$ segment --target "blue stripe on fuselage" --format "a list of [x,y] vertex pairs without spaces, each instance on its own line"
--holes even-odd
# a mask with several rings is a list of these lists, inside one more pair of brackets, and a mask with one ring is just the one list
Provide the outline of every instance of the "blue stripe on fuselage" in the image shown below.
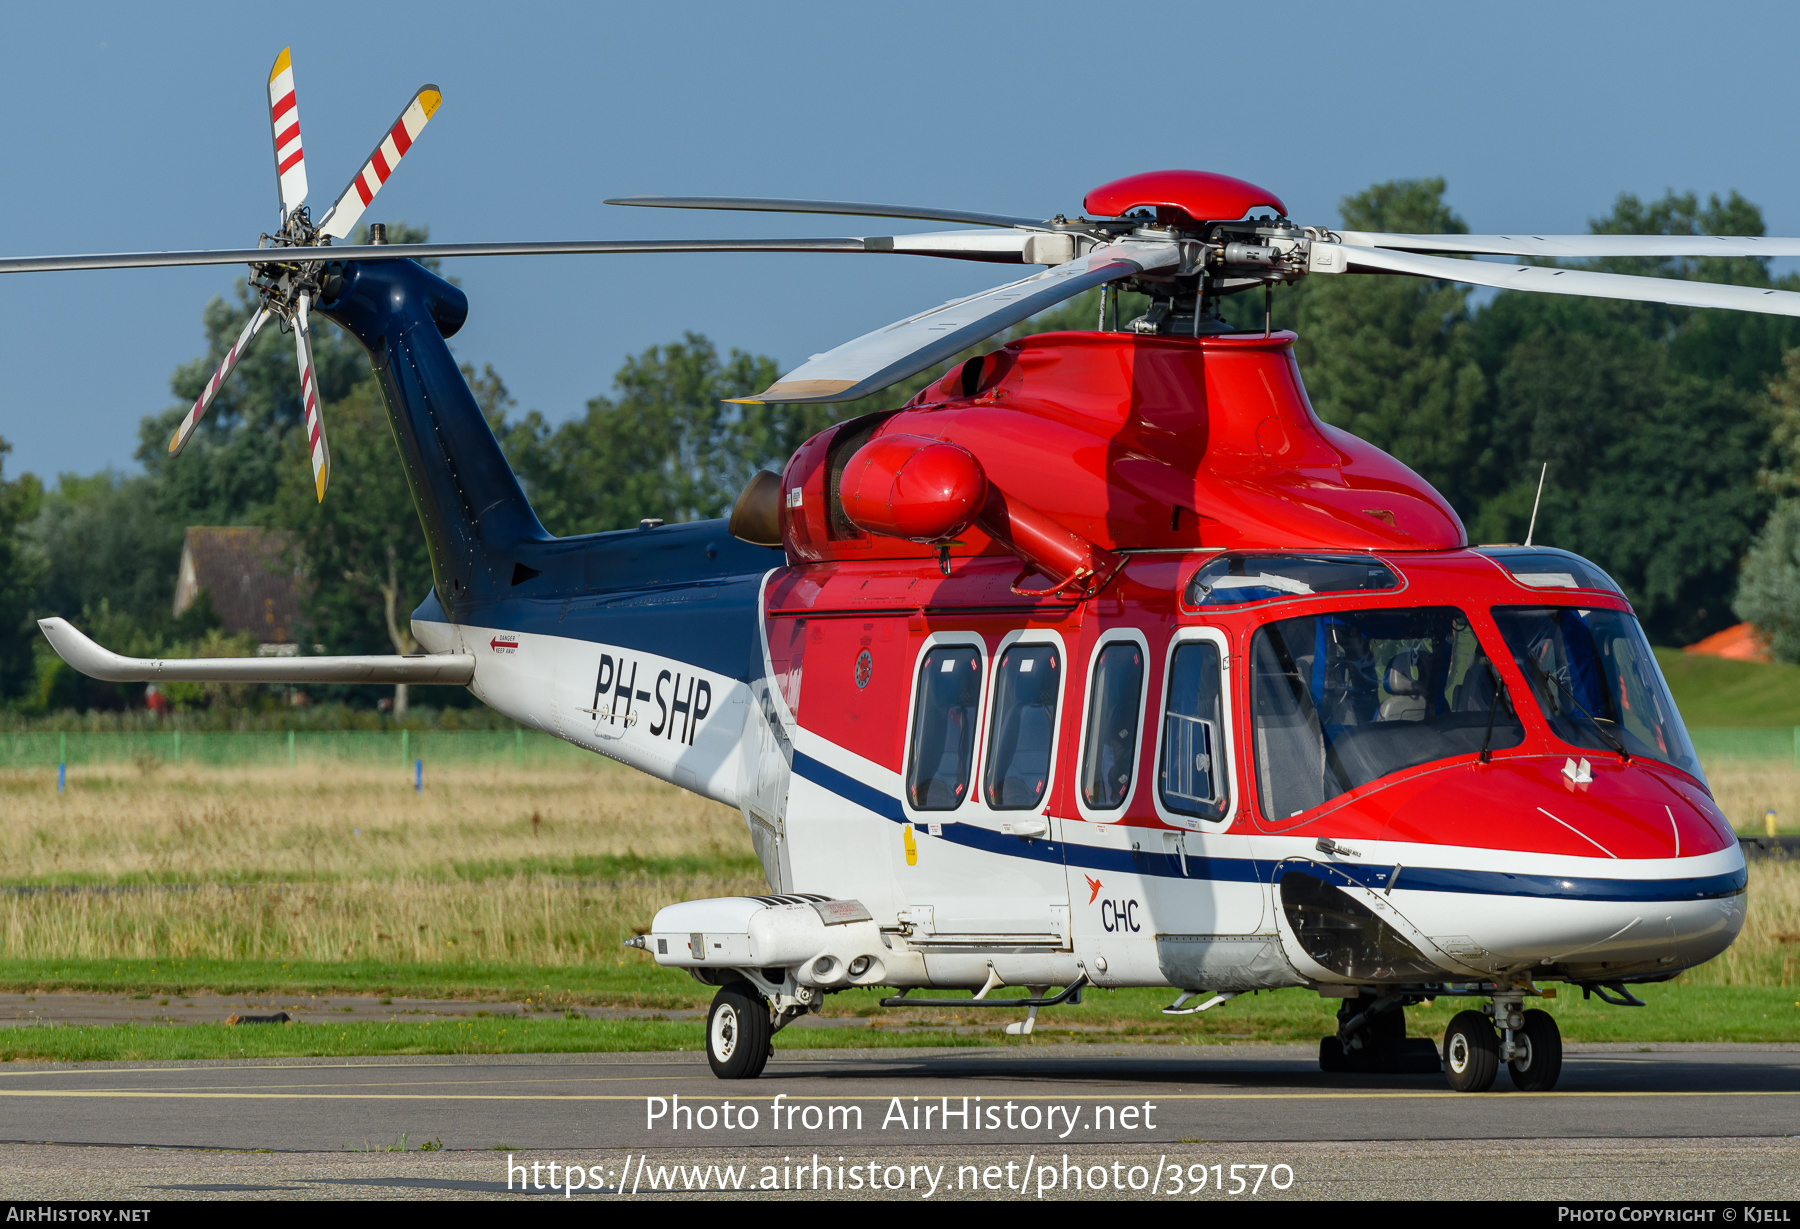
[[[499,586],[504,596],[466,599],[457,606],[457,622],[485,628],[590,641],[689,663],[715,674],[746,681],[761,674],[761,652],[757,626],[760,585],[768,570],[783,563],[780,553],[731,539],[722,521],[707,521],[522,543],[516,549],[519,583]],[[434,590],[413,616],[424,621],[449,622]]]
[[[1063,863],[1076,868],[1163,877],[1236,882],[1277,882],[1288,871],[1339,876],[1366,887],[1383,888],[1396,867],[1325,867],[1309,860],[1268,861],[1188,855],[1184,868],[1178,855],[1098,848],[1066,841],[1059,852],[1056,842],[1007,835],[985,827],[944,819],[941,839],[1000,856]],[[1748,878],[1745,869],[1697,878],[1643,880],[1533,875],[1504,872],[1406,866],[1400,881],[1407,890],[1609,902],[1668,902],[1722,898],[1742,893]],[[898,799],[796,750],[792,766],[795,773],[823,789],[895,823],[909,823]]]

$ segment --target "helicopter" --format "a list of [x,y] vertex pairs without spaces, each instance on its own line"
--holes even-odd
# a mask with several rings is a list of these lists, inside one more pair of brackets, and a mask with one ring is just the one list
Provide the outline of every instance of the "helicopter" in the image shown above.
[[[0,271],[246,264],[258,308],[169,443],[179,453],[237,361],[271,321],[294,334],[317,498],[326,498],[331,458],[309,357],[313,317],[329,318],[369,351],[428,546],[434,584],[411,618],[419,656],[153,660],[113,655],[60,617],[39,626],[69,665],[101,680],[456,683],[508,717],[738,810],[770,892],[668,905],[628,945],[717,989],[704,1029],[710,1068],[724,1080],[759,1076],[776,1032],[849,987],[891,987],[882,1006],[1022,1009],[1006,1032],[1030,1035],[1040,1011],[1113,987],[1167,987],[1173,1016],[1213,1010],[1246,992],[1301,986],[1341,1004],[1318,1055],[1324,1071],[1442,1073],[1453,1090],[1553,1089],[1563,1062],[1555,1017],[1530,1005],[1561,982],[1613,1004],[1643,1006],[1630,986],[1666,980],[1725,951],[1743,925],[1747,870],[1629,601],[1603,569],[1569,551],[1530,545],[1472,545],[1448,500],[1395,458],[1317,417],[1286,333],[1268,327],[1272,288],[1311,276],[1406,275],[1522,290],[1800,315],[1795,292],[1471,259],[1800,254],[1800,239],[1706,236],[1398,235],[1296,225],[1275,193],[1223,174],[1179,169],[1132,175],[1087,192],[1081,215],[1040,219],[945,209],[765,198],[626,197],[609,204],[872,217],[952,225],[925,233],[803,239],[386,244],[341,243],[440,106],[437,87],[421,88],[320,223],[311,221],[291,59],[284,50],[268,81],[281,222],[256,248],[0,259]],[[419,264],[426,257],[681,251],[905,254],[1043,268],[909,317],[810,359],[749,400],[794,403],[853,401],[926,371],[1061,301],[1100,288],[1094,329],[1026,336],[954,366],[898,409],[840,421],[749,482],[728,518],[555,538],[544,530],[446,346],[469,310],[465,294]],[[1406,1037],[1405,1009],[1439,997],[1468,998],[1441,1042]],[[1245,331],[1222,318],[1222,298],[1263,290],[1264,327]],[[1120,320],[1120,289],[1149,297],[1143,313]]]

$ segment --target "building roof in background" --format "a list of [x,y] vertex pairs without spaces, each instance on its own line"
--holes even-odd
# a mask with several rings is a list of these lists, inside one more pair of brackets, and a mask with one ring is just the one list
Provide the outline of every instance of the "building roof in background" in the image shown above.
[[1715,633],[1685,648],[1686,653],[1743,661],[1767,662],[1772,660],[1767,647],[1750,623],[1744,622]]
[[225,631],[232,633],[248,632],[263,644],[294,644],[299,614],[300,578],[296,570],[283,560],[292,538],[284,531],[247,527],[190,527],[186,534],[179,567],[173,609],[177,617],[189,608],[203,590],[207,592]]

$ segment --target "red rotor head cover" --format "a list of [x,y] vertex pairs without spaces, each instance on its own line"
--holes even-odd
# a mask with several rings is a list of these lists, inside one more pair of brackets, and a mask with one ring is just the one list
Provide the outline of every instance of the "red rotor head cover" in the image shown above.
[[1285,217],[1286,207],[1275,194],[1243,180],[1220,174],[1189,170],[1151,171],[1119,179],[1092,189],[1084,199],[1084,211],[1097,217],[1119,217],[1141,207],[1155,208],[1159,222],[1178,225],[1209,221],[1229,221],[1241,218],[1256,206],[1270,206]]
[[955,444],[913,435],[895,435],[873,439],[850,457],[840,481],[840,501],[848,520],[865,531],[922,543],[933,543],[954,538],[968,528],[982,508],[988,492],[987,478],[978,460],[967,450]]

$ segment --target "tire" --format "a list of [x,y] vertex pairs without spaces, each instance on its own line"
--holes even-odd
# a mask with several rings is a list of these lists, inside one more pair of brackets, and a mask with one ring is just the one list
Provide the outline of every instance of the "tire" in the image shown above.
[[1517,1089],[1528,1092],[1547,1092],[1554,1088],[1560,1076],[1563,1055],[1560,1031],[1553,1016],[1543,1010],[1534,1010],[1523,1012],[1523,1028],[1514,1031],[1515,1055],[1508,1065],[1510,1078]]
[[708,1061],[713,1072],[719,1079],[753,1079],[761,1074],[770,1054],[772,1031],[768,1005],[759,992],[748,983],[739,981],[721,988],[715,996],[706,1022],[706,1046]]
[[1443,1070],[1449,1086],[1458,1092],[1484,1092],[1493,1086],[1498,1073],[1498,1039],[1491,1022],[1479,1011],[1463,1011],[1453,1018],[1446,1033],[1443,1048]]

